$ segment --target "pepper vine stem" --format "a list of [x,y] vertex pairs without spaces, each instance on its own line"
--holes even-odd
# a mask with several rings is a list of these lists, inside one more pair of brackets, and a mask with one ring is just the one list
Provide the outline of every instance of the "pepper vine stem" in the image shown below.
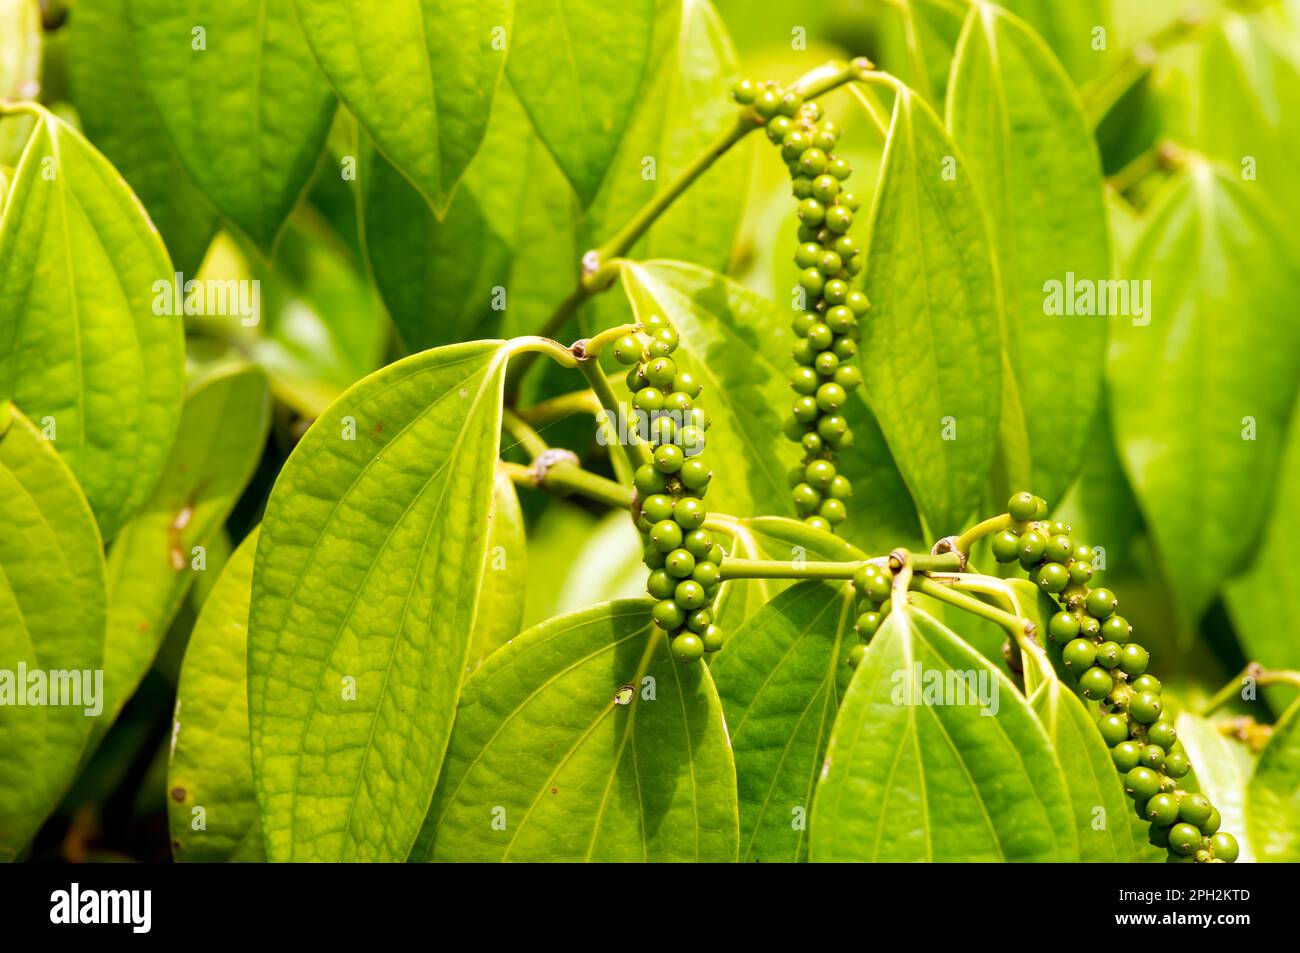
[[[787,561],[733,558],[724,559],[721,566],[722,580],[747,579],[792,579],[850,580],[861,566],[870,563],[893,562],[895,554],[883,557],[875,557],[864,560],[832,561]],[[909,554],[911,568],[917,572],[949,572],[958,570],[959,560],[956,554],[944,554],[937,556],[926,554]]]
[[[632,501],[630,488],[583,469],[567,451],[549,451],[538,458],[531,467],[502,461],[499,468],[517,485],[544,490],[561,496],[577,494],[618,509],[629,509]],[[552,452],[556,455],[553,463],[547,460]]]
[[634,427],[626,427],[627,442],[619,442],[618,421],[626,418],[625,408],[596,360],[583,360],[577,364],[604,410],[598,416],[612,458],[621,449],[636,467],[651,463],[650,449],[638,438]]
[[[752,109],[741,109],[731,124],[662,189],[656,192],[621,229],[603,243],[582,256],[582,273],[577,284],[559,304],[538,332],[542,337],[554,337],[589,298],[609,288],[617,275],[618,262],[673,203],[722,156],[756,129],[762,128],[764,122]],[[815,99],[851,82],[864,80],[874,67],[868,59],[860,57],[848,62],[831,62],[810,72],[793,83],[790,88],[808,99]],[[535,359],[526,354],[517,362],[513,362],[507,374],[506,393],[511,401],[517,393],[519,382]]]
[[550,449],[545,440],[526,422],[508,408],[504,408],[502,420],[503,428],[516,441],[516,445],[522,446],[532,459],[535,459]]
[[1201,715],[1208,715],[1229,703],[1240,698],[1244,680],[1252,677],[1258,685],[1282,684],[1300,688],[1300,671],[1290,670],[1267,670],[1255,662],[1251,662],[1235,677],[1226,684],[1204,704],[1201,710]]
[[953,544],[956,551],[964,557],[969,556],[970,551],[975,542],[984,537],[1001,531],[1010,527],[1014,522],[1009,514],[1004,513],[998,516],[987,519],[977,524],[958,536]]
[[516,414],[534,427],[556,422],[579,413],[596,414],[601,410],[601,405],[590,389],[583,389],[541,401],[527,408],[516,408]]
[[911,588],[915,591],[952,605],[972,614],[997,624],[1019,642],[1033,631],[1032,623],[1021,617],[991,605],[973,596],[954,588],[949,584],[927,575],[914,575]]

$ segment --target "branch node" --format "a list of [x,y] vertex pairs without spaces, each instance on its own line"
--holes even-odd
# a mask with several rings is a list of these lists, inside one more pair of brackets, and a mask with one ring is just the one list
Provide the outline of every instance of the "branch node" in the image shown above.
[[936,556],[951,553],[956,553],[960,560],[959,572],[966,572],[968,565],[969,555],[959,549],[959,536],[952,535],[938,540],[932,548],[931,554]]
[[531,471],[539,487],[544,487],[548,472],[554,466],[565,463],[570,463],[576,466],[581,464],[578,456],[570,450],[562,448],[549,448],[536,457],[531,466]]

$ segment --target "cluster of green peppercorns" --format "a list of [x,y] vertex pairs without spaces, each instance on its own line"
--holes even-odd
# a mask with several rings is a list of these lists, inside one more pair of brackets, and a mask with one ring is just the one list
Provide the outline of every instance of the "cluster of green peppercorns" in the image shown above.
[[664,317],[653,314],[642,321],[640,332],[621,337],[614,343],[614,357],[630,369],[626,378],[637,417],[638,436],[652,447],[652,462],[639,467],[634,474],[638,527],[648,536],[643,558],[650,571],[646,590],[657,601],[652,611],[655,624],[669,635],[671,652],[687,664],[722,648],[722,632],[714,622],[711,608],[720,585],[720,567],[725,551],[703,524],[708,514],[702,501],[713,473],[701,457],[710,420],[704,410],[694,404],[703,388],[689,372],[679,371],[672,356],[678,345],[678,333]]
[[1117,612],[1119,602],[1109,589],[1089,587],[1094,571],[1092,549],[1072,541],[1068,524],[1047,521],[1047,502],[1029,493],[1017,493],[1007,504],[1011,525],[991,540],[994,558],[1001,563],[1019,562],[1039,588],[1055,598],[1062,608],[1048,622],[1048,637],[1061,647],[1062,663],[1076,675],[1082,696],[1100,703],[1101,715],[1098,725],[1128,794],[1134,799],[1138,816],[1150,822],[1149,837],[1151,844],[1168,850],[1170,862],[1234,862],[1239,855],[1238,843],[1231,834],[1220,831],[1221,817],[1205,795],[1181,790],[1178,782],[1191,768],[1172,721],[1164,712],[1160,681],[1146,672],[1150,658],[1146,649],[1132,638],[1132,625]]
[[865,656],[869,642],[890,612],[894,575],[888,565],[875,562],[868,562],[861,565],[855,572],[853,579],[854,591],[859,603],[859,610],[854,629],[861,640],[851,649],[848,661],[851,667],[857,668]]
[[804,521],[828,532],[847,518],[846,501],[852,494],[851,484],[835,469],[836,450],[852,443],[852,434],[844,414],[848,393],[862,384],[861,370],[850,362],[858,354],[858,322],[870,306],[862,291],[849,288],[849,282],[864,267],[864,254],[848,231],[861,201],[841,185],[852,171],[848,161],[832,154],[841,133],[833,121],[823,118],[820,107],[793,90],[781,90],[774,82],[759,84],[743,79],[732,90],[736,102],[751,108],[764,123],[769,140],[779,147],[791,174],[800,222],[795,260],[800,270],[801,307],[791,326],[798,340],[792,352],[797,365],[790,382],[797,396],[784,432],[804,449],[803,461],[788,474],[794,503]]

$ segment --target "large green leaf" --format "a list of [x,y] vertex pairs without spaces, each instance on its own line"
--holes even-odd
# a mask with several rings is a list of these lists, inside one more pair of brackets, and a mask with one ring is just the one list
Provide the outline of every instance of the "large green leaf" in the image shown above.
[[[1078,859],[1079,848],[1063,776],[1044,728],[1010,681],[956,636],[918,608],[896,604],[851,680],[834,727],[813,806],[809,853],[812,861],[1029,861]],[[927,693],[936,681],[949,689],[937,698]]]
[[[658,0],[652,63],[638,94],[639,104],[600,193],[588,211],[585,230],[587,247],[598,246],[622,228],[642,206],[667,186],[736,121],[736,108],[728,93],[738,71],[736,52],[723,22],[709,0]],[[752,137],[724,154],[680,196],[628,253],[637,259],[668,258],[687,260],[718,271],[725,271],[744,208],[754,149]],[[594,323],[601,327],[616,323],[614,302],[599,299],[593,303]]]
[[[1300,280],[1287,238],[1241,182],[1204,162],[1193,160],[1188,173],[1175,180],[1149,218],[1125,271],[1133,279],[1151,280],[1150,324],[1113,326],[1108,371],[1116,437],[1121,456],[1181,603],[1184,628],[1193,625],[1218,592],[1224,578],[1242,568],[1253,553],[1265,520],[1300,373],[1300,332],[1290,302]],[[1249,321],[1231,318],[1249,313]]]
[[1249,171],[1252,185],[1267,195],[1265,201],[1295,214],[1300,208],[1300,183],[1291,171],[1294,156],[1300,148],[1300,53],[1291,34],[1264,16],[1229,15],[1212,31],[1200,49],[1199,66],[1192,109],[1193,141],[1202,151],[1220,158],[1243,177]]
[[741,819],[741,861],[803,861],[808,855],[808,814],[830,734],[852,671],[847,663],[848,653],[857,642],[853,590],[848,586],[806,581],[785,590],[734,632],[728,632],[725,647],[710,667],[720,695],[735,756]]
[[[13,860],[29,841],[70,782],[103,701],[102,685],[95,678],[101,664],[105,618],[104,568],[100,537],[86,500],[69,469],[35,427],[10,404],[0,401],[0,572],[0,699],[3,703],[0,738],[0,861]],[[66,675],[79,696],[53,698],[53,689]],[[39,698],[29,695],[34,675],[44,687]]]
[[135,0],[129,5],[134,47],[149,95],[193,179],[222,213],[269,255],[281,228],[303,191],[323,147],[337,101],[318,69],[297,22],[292,0],[201,0],[183,5],[165,0]]
[[876,412],[889,447],[930,531],[937,536],[958,531],[977,506],[992,462],[1003,390],[1000,303],[993,258],[971,173],[932,109],[911,90],[898,86],[884,160],[870,215],[871,229],[865,289],[874,307],[865,321],[862,346],[867,399]]
[[[794,397],[786,382],[792,364],[787,345],[792,338],[774,304],[718,274],[680,261],[656,261],[624,265],[623,284],[638,319],[659,313],[673,322],[683,343],[673,357],[705,386],[699,402],[713,421],[708,433],[710,459],[716,461],[709,499],[712,507],[735,515],[792,515],[788,471],[801,457],[800,451],[783,437],[782,424]],[[841,469],[854,485],[855,498],[848,503],[850,518],[839,530],[861,548],[888,549],[921,536],[915,509],[871,411],[856,393],[846,407],[856,442],[841,452]]]
[[513,0],[428,0],[387,6],[380,17],[366,0],[294,0],[302,29],[326,77],[381,150],[440,214],[445,213],[461,178],[482,143],[497,86],[506,62],[506,38],[511,26]]
[[[1276,490],[1263,537],[1248,570],[1227,584],[1223,594],[1234,628],[1246,657],[1267,669],[1300,670],[1300,641],[1282,620],[1288,620],[1293,612],[1294,594],[1300,590],[1300,566],[1292,557],[1294,542],[1300,535],[1300,413],[1293,412]],[[1285,701],[1297,698],[1296,691],[1286,685],[1268,686],[1264,691],[1271,703],[1285,702],[1274,709],[1279,711],[1286,707]]]
[[75,129],[42,111],[16,173],[0,223],[0,399],[9,398],[55,443],[84,488],[105,538],[111,538],[148,495],[160,473],[178,424],[183,386],[183,332],[180,317],[155,312],[156,281],[171,282],[172,268],[158,234],[115,169]]
[[1240,845],[1240,861],[1249,862],[1255,860],[1253,846],[1248,835],[1246,811],[1247,785],[1254,771],[1256,759],[1243,744],[1225,737],[1213,723],[1204,718],[1185,712],[1179,714],[1176,721],[1177,733],[1192,765],[1197,788],[1209,798],[1221,816],[1221,830],[1232,833]]
[[42,55],[42,19],[38,0],[0,0],[0,99],[22,100],[35,99],[39,93]]
[[[374,279],[406,346],[416,350],[482,336],[508,336],[535,332],[576,281],[579,253],[576,245],[572,191],[532,129],[509,84],[503,81],[494,103],[483,146],[440,222],[401,173],[367,143],[360,150],[359,177],[365,249]],[[497,287],[505,290],[505,302],[494,300]]]
[[269,386],[264,374],[253,366],[223,368],[200,381],[186,398],[177,439],[161,476],[149,499],[113,542],[108,555],[109,622],[104,654],[106,716],[96,728],[96,738],[101,738],[150,667],[183,600],[199,573],[219,571],[208,567],[206,548],[217,536],[261,458],[270,422]]
[[78,4],[70,12],[66,28],[72,97],[87,136],[109,159],[139,197],[165,241],[177,269],[189,277],[196,273],[217,226],[218,216],[205,195],[195,185],[180,158],[147,91],[131,25],[130,0],[95,0]]
[[475,619],[467,659],[467,672],[471,672],[485,661],[487,657],[519,633],[525,609],[528,576],[527,543],[523,516],[514,486],[507,474],[498,471],[494,477],[488,553],[479,610]]
[[[1076,85],[1095,76],[1107,62],[1107,50],[1116,40],[1109,32],[1110,21],[1108,0],[1072,0],[1068,3],[1060,3],[1053,0],[1000,0],[1000,5],[1024,19],[1050,47]],[[1100,27],[1105,32],[1101,34],[1095,32]],[[1094,47],[1100,42],[1101,49]]]
[[1155,850],[1139,839],[1132,803],[1125,794],[1109,750],[1096,726],[1096,720],[1079,697],[1059,679],[1053,678],[1044,682],[1031,698],[1031,705],[1045,728],[1064,773],[1080,847],[1080,859],[1086,862],[1127,862],[1150,859]]
[[1245,812],[1250,839],[1258,853],[1258,860],[1273,862],[1300,862],[1300,701],[1292,704],[1275,726],[1271,736],[1261,755],[1247,789]]
[[168,816],[175,861],[257,861],[264,857],[250,762],[246,666],[248,617],[257,531],[237,548],[205,603],[189,639],[177,693],[167,778]]
[[1064,287],[1071,275],[1092,283],[1106,280],[1111,270],[1100,161],[1082,105],[1070,81],[1049,50],[1023,22],[992,5],[972,5],[957,52],[947,103],[947,123],[963,152],[989,220],[997,256],[1011,361],[1027,428],[1032,488],[1047,499],[1057,500],[1079,469],[1101,388],[1107,330],[1106,317],[1046,312],[1049,282]]
[[[267,371],[274,396],[304,416],[314,420],[349,387],[383,364],[383,355],[391,340],[391,326],[383,313],[383,305],[366,273],[316,216],[292,216],[279,242],[273,268],[266,269],[254,260],[252,274],[260,281],[263,319],[248,343],[248,353]],[[227,329],[234,319],[225,318]]]
[[683,666],[671,657],[664,633],[650,623],[648,600],[608,603],[551,620],[526,632],[494,655],[466,682],[447,761],[413,859],[443,861],[734,861],[738,852],[735,772],[719,701],[706,665]]
[[285,464],[267,505],[256,558],[249,636],[249,696],[253,767],[270,860],[403,860],[410,851],[437,779],[451,727],[488,555],[489,521],[508,345],[501,341],[457,344],[412,356],[368,377],[343,394],[313,425]]
[[507,71],[533,124],[585,205],[591,201],[601,185],[634,109],[649,57],[655,10],[655,0],[632,0],[612,5],[601,0],[517,0]]

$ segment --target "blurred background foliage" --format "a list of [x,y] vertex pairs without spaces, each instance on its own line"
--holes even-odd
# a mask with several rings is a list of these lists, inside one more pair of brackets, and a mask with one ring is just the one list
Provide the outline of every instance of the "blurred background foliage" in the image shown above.
[[[405,353],[454,341],[535,332],[574,285],[581,252],[610,237],[649,196],[712,141],[734,113],[726,92],[738,75],[787,83],[830,58],[867,55],[942,110],[952,55],[968,4],[959,0],[658,0],[652,45],[657,54],[636,92],[637,105],[605,179],[585,207],[537,136],[506,77],[482,147],[441,222],[339,108],[311,182],[271,253],[222,219],[176,155],[134,58],[127,0],[44,3],[44,24],[25,0],[0,0],[0,96],[38,98],[84,131],[138,192],[185,277],[260,279],[264,320],[252,329],[201,314],[187,321],[192,374],[247,360],[263,366],[275,398],[269,438],[255,474],[209,551],[216,564],[255,527],[273,480],[305,426],[352,382]],[[1294,229],[1300,210],[1300,0],[1248,4],[1182,0],[1004,0],[1044,37],[1080,91],[1105,170],[1116,275],[1133,260],[1201,262],[1209,288],[1196,304],[1209,328],[1258,319],[1259,296],[1282,297],[1298,327]],[[1105,546],[1109,582],[1156,659],[1170,695],[1194,712],[1248,661],[1300,670],[1300,636],[1290,629],[1289,599],[1300,583],[1290,544],[1300,530],[1300,415],[1290,414],[1293,433],[1260,434],[1263,462],[1244,485],[1230,485],[1198,440],[1199,420],[1169,417],[1193,470],[1178,479],[1207,487],[1199,511],[1166,515],[1160,494],[1134,491],[1141,447],[1120,444],[1115,426],[1151,384],[1139,355],[1115,378],[1097,411],[1082,470],[1055,510],[1083,541]],[[190,627],[209,587],[196,584],[167,621],[169,637],[147,677],[32,850],[35,858],[162,860],[170,857],[164,792],[175,682]],[[794,284],[795,211],[783,162],[753,136],[712,168],[632,250],[630,258],[678,258],[724,272],[765,297],[782,303]],[[531,492],[519,498],[529,530],[525,627],[561,611],[642,590],[638,537],[627,519],[575,500],[553,500]],[[1244,155],[1258,162],[1254,201],[1281,224],[1282,248],[1246,241],[1250,223],[1187,221],[1187,208],[1163,222],[1169,192],[1188,176],[1188,156],[1204,156],[1236,175]],[[824,104],[844,130],[841,151],[855,166],[853,185],[866,199],[881,164],[882,142],[853,95],[841,90]],[[587,414],[576,413],[544,426],[548,441],[578,450],[589,467],[608,472]],[[565,331],[568,338],[629,318],[617,291],[589,302]],[[1184,537],[1213,544],[1208,551],[1172,551],[1152,529],[1154,517],[1208,525]],[[0,196],[27,137],[23,119],[0,122]],[[527,380],[521,407],[573,389],[562,374],[540,367]],[[1300,369],[1248,353],[1231,356],[1283,376],[1277,392],[1293,399]],[[1297,693],[1278,687],[1267,694],[1275,715]],[[999,639],[979,629],[966,634],[995,656]],[[1183,245],[1212,239],[1216,223],[1228,237],[1206,249]],[[497,287],[509,288],[509,308],[491,307]],[[1248,723],[1223,722],[1247,738],[1258,729]],[[642,175],[646,155],[658,162],[653,178]],[[1225,385],[1232,375],[1205,378],[1205,387]],[[1294,327],[1265,331],[1289,339]]]

